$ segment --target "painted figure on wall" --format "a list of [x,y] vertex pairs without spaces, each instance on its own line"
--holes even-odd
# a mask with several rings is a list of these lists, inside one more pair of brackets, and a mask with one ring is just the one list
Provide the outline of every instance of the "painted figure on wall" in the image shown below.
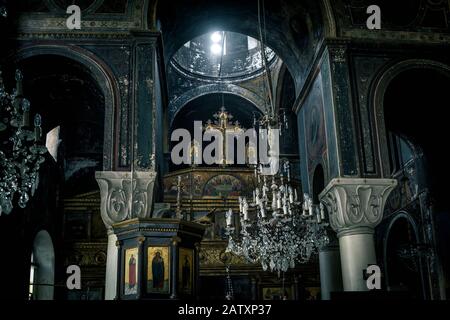
[[182,270],[182,287],[183,289],[187,289],[189,288],[191,275],[190,262],[188,256],[185,256],[184,259]]
[[180,248],[179,251],[180,260],[179,261],[179,271],[178,280],[180,291],[186,294],[191,294],[192,292],[193,284],[192,286],[193,280],[193,249]]
[[137,258],[138,250],[139,249],[135,248],[125,250],[125,264],[124,295],[130,295],[137,294],[137,275],[138,263]]
[[170,268],[169,251],[168,247],[159,246],[157,247],[148,247],[147,252],[147,293],[168,294],[170,293],[169,278],[170,274],[169,273]]
[[133,289],[136,284],[136,260],[133,254],[132,254],[130,258],[128,263],[129,265],[129,287]]
[[164,285],[164,261],[161,255],[161,251],[157,251],[154,256],[152,262],[153,283],[153,288],[158,288],[162,289]]

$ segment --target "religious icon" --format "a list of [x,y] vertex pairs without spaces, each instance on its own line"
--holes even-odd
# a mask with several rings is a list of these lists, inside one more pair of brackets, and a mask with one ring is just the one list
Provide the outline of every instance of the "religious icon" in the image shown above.
[[124,292],[125,295],[130,295],[137,294],[137,279],[138,259],[137,261],[138,253],[138,248],[133,248],[125,250],[125,276],[124,283],[125,281]]
[[179,248],[179,287],[180,291],[187,294],[192,294],[193,271],[194,273],[193,266],[193,250],[183,248]]
[[157,293],[166,294],[170,293],[169,280],[169,247],[148,247],[148,251],[147,284],[147,293]]

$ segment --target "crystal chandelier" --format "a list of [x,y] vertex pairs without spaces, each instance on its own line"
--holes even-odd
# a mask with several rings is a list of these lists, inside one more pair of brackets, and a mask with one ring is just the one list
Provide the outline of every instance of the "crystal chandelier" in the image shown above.
[[[239,209],[240,223],[235,226],[233,210],[229,209],[226,216],[226,228],[229,241],[227,251],[242,256],[251,263],[260,263],[264,271],[269,269],[274,272],[285,272],[290,268],[294,268],[297,263],[306,263],[323,246],[328,244],[329,240],[326,230],[325,214],[323,205],[313,205],[312,200],[305,193],[303,202],[299,202],[296,190],[290,184],[289,162],[285,162],[282,170],[277,175],[269,176],[261,175],[257,169],[257,186],[254,192],[252,201],[249,203],[246,197],[239,197]],[[287,180],[284,178],[287,173]]]
[[34,129],[30,125],[30,102],[23,96],[22,81],[23,77],[21,72],[18,69],[15,74],[16,87],[11,94],[7,93],[4,87],[1,70],[0,74],[0,186],[0,213],[10,214],[16,201],[20,208],[25,208],[30,198],[30,195],[33,195],[38,183],[38,173],[40,166],[44,161],[43,154],[48,150],[40,142],[42,132],[41,127],[41,118],[39,114],[36,114],[34,120]]
[[[290,268],[294,268],[297,263],[307,263],[313,254],[317,253],[319,249],[329,243],[327,232],[328,224],[325,220],[325,213],[323,205],[315,205],[309,195],[304,194],[302,202],[298,198],[297,189],[292,185],[290,163],[286,160],[282,161],[278,160],[278,151],[270,149],[279,141],[276,137],[269,142],[269,154],[276,155],[270,160],[279,164],[279,169],[274,173],[271,167],[270,175],[263,169],[267,164],[258,163],[254,168],[256,185],[251,202],[245,197],[239,197],[239,223],[234,224],[234,213],[230,208],[226,215],[226,230],[229,241],[227,251],[242,256],[251,263],[260,263],[264,271],[269,269],[274,272],[285,272]],[[288,129],[288,123],[285,116],[272,116],[269,110],[259,121],[254,120],[254,126],[265,130],[270,135],[282,134],[280,130],[276,128]],[[260,134],[265,131],[259,130]]]

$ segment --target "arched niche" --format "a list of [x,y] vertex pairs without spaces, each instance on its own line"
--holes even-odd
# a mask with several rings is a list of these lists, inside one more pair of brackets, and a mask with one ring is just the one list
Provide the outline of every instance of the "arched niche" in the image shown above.
[[[446,79],[450,78],[450,66],[437,61],[421,59],[412,59],[395,63],[390,65],[381,71],[374,81],[370,94],[371,98],[371,109],[375,127],[375,147],[379,164],[380,173],[382,177],[390,177],[391,171],[388,158],[385,155],[389,154],[388,143],[385,110],[385,101],[386,93],[392,83],[392,81],[403,74],[403,79],[409,81],[416,81],[417,84],[422,84],[426,87],[430,87],[436,82],[437,78]],[[407,72],[419,72],[421,71],[428,72],[429,76],[432,73],[431,82],[424,78]],[[401,101],[401,96],[410,94],[413,91],[409,89],[397,93],[398,101]],[[423,113],[432,111],[429,109],[423,109]],[[442,112],[442,110],[433,110],[437,113]],[[417,91],[420,93],[427,94],[422,90]],[[420,113],[415,114],[420,116]]]
[[72,58],[52,53],[41,52],[41,54],[20,56],[14,67],[21,69],[24,75],[23,83],[25,96],[31,101],[31,114],[41,114],[43,121],[43,137],[45,141],[47,135],[59,127],[58,137],[54,138],[58,140],[58,153],[54,155],[63,183],[60,192],[68,196],[72,196],[97,190],[97,184],[95,180],[95,171],[102,171],[105,167],[105,163],[109,168],[111,158],[104,156],[111,150],[105,150],[105,146],[111,143],[111,135],[109,135],[105,144],[105,133],[110,130],[104,126],[108,123],[108,95],[105,96],[105,80],[99,80],[93,71],[84,64]]
[[[66,59],[79,66],[96,83],[104,98],[104,121],[103,144],[103,170],[112,170],[116,165],[117,160],[114,156],[117,152],[116,142],[115,121],[120,104],[120,98],[118,82],[113,72],[108,65],[90,52],[80,47],[73,46],[57,45],[50,45],[39,44],[19,48],[8,60],[11,66],[20,66],[27,61],[44,56],[49,57],[54,57],[56,60],[61,59]],[[25,71],[24,80],[26,81],[27,77]],[[52,62],[48,63],[51,67]]]
[[54,297],[55,273],[55,254],[52,240],[50,234],[45,230],[41,230],[36,235],[33,242],[32,252],[30,260],[31,260],[30,273],[30,299],[35,300],[52,300]]
[[[226,93],[211,93],[199,96],[191,100],[180,108],[172,122],[169,133],[169,139],[175,129],[185,129],[190,132],[191,140],[194,139],[194,121],[201,121],[204,126],[208,120],[215,121],[214,115],[224,106],[227,112],[233,116],[232,122],[238,121],[241,127],[245,129],[249,129],[253,128],[254,118],[259,119],[262,115],[261,109],[248,100],[239,95]],[[171,164],[171,171],[180,169],[184,166],[176,166]],[[170,150],[179,143],[175,141],[170,143]],[[205,141],[203,144],[203,150],[210,142]],[[236,161],[237,152],[235,148],[235,165]]]
[[422,265],[420,259],[420,255],[415,251],[418,246],[418,237],[417,227],[415,222],[407,212],[400,212],[393,218],[388,226],[386,236],[384,242],[384,268],[386,287],[388,291],[400,292],[410,297],[419,299],[423,298],[423,290]]
[[[442,297],[442,293],[447,289],[444,279],[450,276],[450,206],[448,202],[448,183],[450,176],[447,160],[444,156],[445,140],[448,135],[448,122],[447,111],[450,98],[450,66],[437,61],[421,59],[412,59],[399,62],[385,68],[375,80],[372,92],[372,108],[375,126],[377,157],[379,161],[380,176],[388,178],[392,177],[401,178],[400,182],[414,180],[415,184],[409,193],[408,204],[420,199],[418,206],[424,227],[420,234],[425,240],[426,244],[435,250],[435,262],[426,264],[430,271],[432,279],[427,285],[426,291],[430,291],[431,297]],[[399,166],[395,167],[392,160],[393,155],[402,158]],[[393,149],[394,141],[400,146],[400,152]],[[408,158],[413,160],[408,163]]]

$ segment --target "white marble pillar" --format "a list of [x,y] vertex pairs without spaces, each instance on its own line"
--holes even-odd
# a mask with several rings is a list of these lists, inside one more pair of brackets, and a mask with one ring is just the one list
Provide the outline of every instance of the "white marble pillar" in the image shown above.
[[118,249],[116,245],[117,237],[113,232],[111,228],[108,231],[108,237],[107,258],[106,265],[105,288],[105,300],[114,300],[116,296],[117,283],[118,253]]
[[153,205],[153,194],[154,184],[156,177],[156,172],[152,171],[146,172],[96,172],[96,178],[100,188],[101,198],[100,210],[103,221],[108,231],[108,240],[106,270],[105,285],[105,300],[112,300],[116,298],[118,263],[118,250],[116,245],[117,239],[111,228],[113,224],[135,218],[150,218],[152,213]]
[[366,291],[368,290],[364,276],[364,272],[370,264],[376,264],[376,260],[374,240],[373,236],[375,227],[381,222],[386,201],[390,193],[397,184],[397,180],[387,179],[369,179],[340,178],[333,179],[320,195],[320,199],[327,207],[331,226],[337,233],[339,241],[342,276],[344,291]]
[[339,247],[336,243],[336,245],[329,245],[323,248],[319,252],[320,281],[321,285],[321,300],[330,300],[331,292],[339,292],[343,290],[342,281],[342,277],[340,257]]

